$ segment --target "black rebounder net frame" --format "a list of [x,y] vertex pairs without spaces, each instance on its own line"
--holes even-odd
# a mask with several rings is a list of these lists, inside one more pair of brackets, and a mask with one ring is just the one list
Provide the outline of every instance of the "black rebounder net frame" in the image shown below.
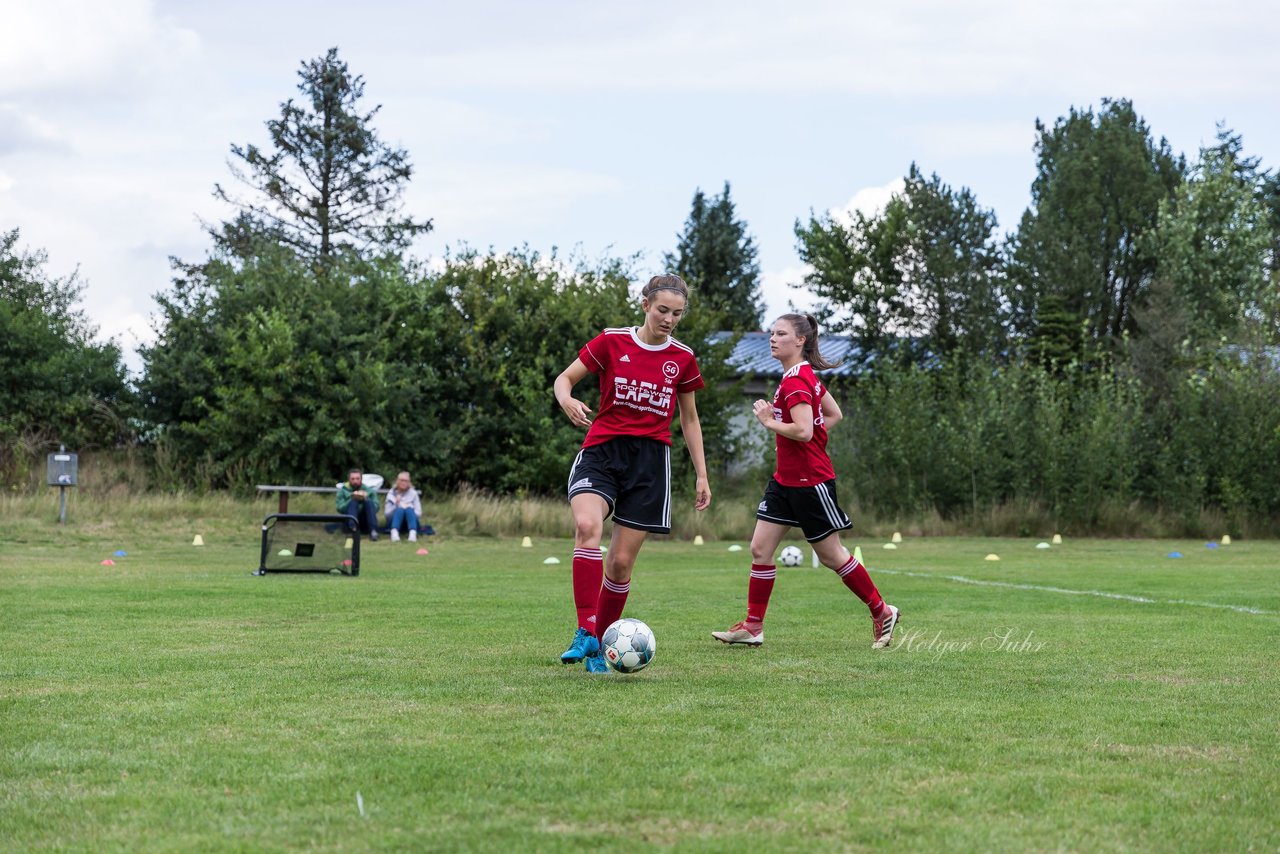
[[263,521],[260,564],[254,575],[264,575],[268,573],[327,573],[336,570],[346,575],[358,576],[360,568],[360,534],[356,520],[351,516],[335,514],[272,514]]

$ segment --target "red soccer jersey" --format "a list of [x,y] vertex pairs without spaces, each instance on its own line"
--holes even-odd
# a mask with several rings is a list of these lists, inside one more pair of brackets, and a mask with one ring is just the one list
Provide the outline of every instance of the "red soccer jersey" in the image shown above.
[[773,418],[784,423],[793,423],[791,408],[803,404],[811,405],[813,415],[813,433],[810,442],[800,442],[777,434],[776,439],[777,468],[774,475],[776,481],[785,486],[811,486],[834,479],[835,473],[826,450],[828,435],[821,409],[821,402],[826,390],[807,361],[798,364],[786,372],[773,398]]
[[690,348],[672,338],[660,345],[647,345],[639,339],[636,328],[609,328],[586,344],[579,352],[579,358],[590,371],[599,375],[600,403],[583,445],[589,447],[619,436],[635,436],[654,439],[671,446],[671,423],[676,409],[676,394],[698,390],[704,386],[694,353]]

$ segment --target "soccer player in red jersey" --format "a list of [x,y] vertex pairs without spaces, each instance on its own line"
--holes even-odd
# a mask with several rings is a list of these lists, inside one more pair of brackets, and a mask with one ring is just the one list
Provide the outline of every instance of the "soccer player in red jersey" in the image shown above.
[[[648,534],[671,532],[671,424],[678,404],[681,428],[696,474],[695,509],[705,510],[711,498],[694,392],[704,385],[693,350],[670,336],[687,309],[688,287],[678,275],[654,276],[642,289],[643,324],[637,327],[607,329],[583,346],[578,356],[554,381],[556,400],[573,425],[588,428],[585,441],[570,470],[568,495],[575,523],[575,545],[572,564],[573,593],[578,617],[578,632],[560,660],[566,663],[584,661],[588,672],[608,672],[598,642],[605,629],[622,615],[637,555]],[[593,420],[590,408],[572,396],[572,389],[590,373],[598,374],[600,389],[599,411]],[[612,515],[614,523],[606,561],[600,547],[604,521]]]
[[897,608],[885,603],[863,565],[843,546],[838,532],[851,528],[851,522],[837,502],[835,473],[826,449],[829,428],[842,418],[840,407],[813,371],[835,367],[818,352],[818,325],[811,315],[785,314],[775,322],[770,333],[770,354],[782,363],[785,373],[772,401],[755,400],[754,414],[764,427],[776,434],[777,468],[760,502],[751,547],[752,557],[746,618],[724,631],[711,632],[714,638],[728,644],[760,645],[764,642],[763,624],[776,573],[774,554],[790,527],[800,527],[822,563],[838,574],[846,586],[868,606],[872,616],[873,648],[888,648],[900,616]]

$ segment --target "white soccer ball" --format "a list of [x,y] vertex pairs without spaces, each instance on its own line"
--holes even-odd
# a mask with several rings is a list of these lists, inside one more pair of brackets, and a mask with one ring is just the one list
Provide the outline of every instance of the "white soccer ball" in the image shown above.
[[780,553],[778,559],[781,564],[792,567],[801,565],[803,558],[803,552],[797,546],[786,546]]
[[601,641],[604,658],[613,669],[622,673],[635,673],[647,666],[652,660],[656,652],[656,643],[652,630],[643,622],[635,619],[623,618],[611,624],[604,633]]

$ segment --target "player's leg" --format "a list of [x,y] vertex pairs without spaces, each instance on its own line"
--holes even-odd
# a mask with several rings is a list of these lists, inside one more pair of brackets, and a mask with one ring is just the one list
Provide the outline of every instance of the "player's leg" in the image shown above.
[[712,637],[724,643],[758,646],[764,642],[763,623],[776,577],[775,553],[784,536],[790,530],[790,526],[758,518],[751,542],[752,562],[748,586],[746,618],[724,631],[711,632]]
[[821,562],[836,573],[850,591],[866,604],[871,614],[873,626],[873,648],[885,648],[891,644],[893,633],[899,620],[898,608],[886,604],[863,564],[851,555],[842,543],[838,533],[833,533],[812,544]]
[[575,663],[597,652],[599,648],[596,636],[596,610],[604,574],[603,555],[600,546],[604,522],[610,508],[604,498],[594,492],[581,492],[573,496],[570,502],[575,524],[574,549],[572,560],[572,586],[578,625],[570,645],[560,657],[563,663]]
[[604,569],[604,577],[596,607],[596,627],[597,651],[585,658],[585,666],[588,672],[607,672],[607,667],[601,654],[598,642],[608,627],[622,616],[629,593],[631,576],[639,551],[648,535],[647,531],[630,528],[615,522]]
[[[654,440],[628,437],[617,445],[626,452],[618,458],[620,483],[613,515],[614,524],[596,611],[596,637],[601,638],[608,626],[621,617],[629,592],[631,576],[639,552],[649,533],[670,533],[671,504],[670,447]],[[584,661],[588,672],[607,671],[602,655],[598,652]]]

